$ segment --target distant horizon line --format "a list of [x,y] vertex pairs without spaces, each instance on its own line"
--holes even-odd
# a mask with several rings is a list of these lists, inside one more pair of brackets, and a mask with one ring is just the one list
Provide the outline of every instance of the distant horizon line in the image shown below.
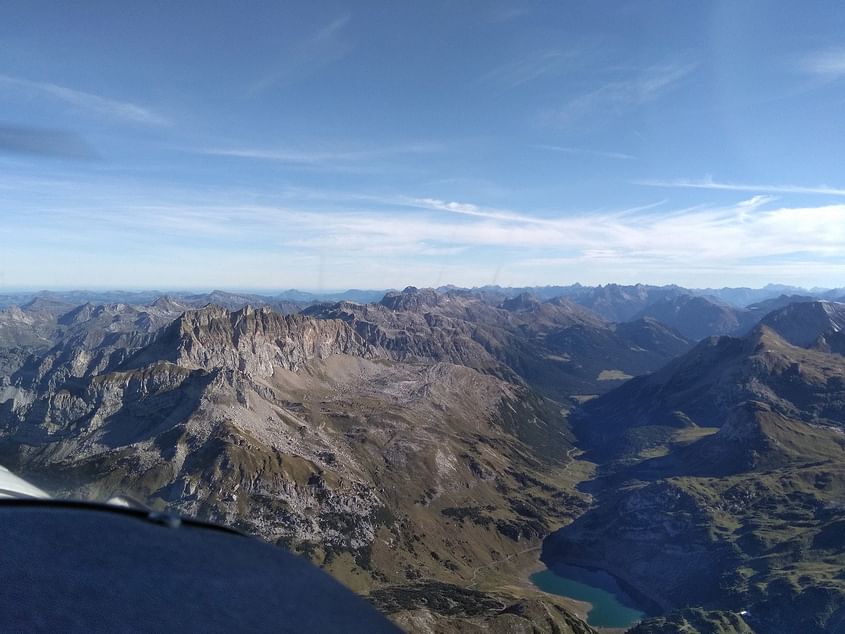
[[537,289],[581,287],[586,288],[597,288],[610,286],[629,287],[640,286],[658,288],[678,288],[697,291],[708,290],[760,290],[775,288],[802,290],[810,292],[820,292],[845,289],[845,282],[840,286],[814,286],[810,287],[776,282],[771,282],[758,286],[686,286],[676,283],[659,284],[642,282],[632,283],[607,282],[598,284],[586,284],[579,282],[572,283],[520,285],[489,284],[472,286],[464,286],[452,284],[441,284],[437,286],[418,285],[407,285],[402,288],[394,287],[354,287],[326,289],[284,287],[222,287],[218,286],[198,287],[115,287],[108,286],[56,287],[14,286],[0,287],[0,296],[12,294],[73,293],[115,293],[154,294],[159,293],[163,296],[173,293],[193,293],[198,294],[219,292],[232,294],[279,295],[287,293],[302,293],[316,296],[352,292],[384,292],[401,291],[407,288],[472,290],[489,288],[512,289]]

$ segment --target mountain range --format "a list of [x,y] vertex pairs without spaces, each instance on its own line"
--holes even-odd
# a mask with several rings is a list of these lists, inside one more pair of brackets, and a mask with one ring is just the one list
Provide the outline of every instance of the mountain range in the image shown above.
[[306,555],[412,631],[591,631],[577,605],[538,591],[524,577],[541,548],[544,562],[584,564],[610,571],[656,606],[662,615],[639,623],[637,632],[657,632],[680,622],[730,631],[833,631],[845,621],[843,478],[845,406],[845,305],[792,288],[703,292],[673,287],[577,287],[422,289],[328,296],[50,293],[6,299],[0,315],[0,462],[56,495],[103,499],[120,492],[162,508],[223,522]]

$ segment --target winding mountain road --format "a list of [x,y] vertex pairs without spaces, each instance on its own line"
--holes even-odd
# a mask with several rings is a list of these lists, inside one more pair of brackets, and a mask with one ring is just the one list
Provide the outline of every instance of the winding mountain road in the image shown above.
[[473,574],[470,580],[470,584],[467,588],[473,589],[478,583],[476,577],[480,571],[486,568],[492,568],[513,558],[530,552],[540,550],[543,546],[535,546],[512,554],[506,557],[484,565],[477,567],[473,570]]

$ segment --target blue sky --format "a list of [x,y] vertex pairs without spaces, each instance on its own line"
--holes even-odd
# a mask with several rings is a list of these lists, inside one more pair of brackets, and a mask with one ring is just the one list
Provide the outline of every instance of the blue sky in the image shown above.
[[677,283],[692,286],[757,285],[775,281],[812,286],[845,286],[845,11],[839,2],[475,2],[68,2],[8,1],[0,7],[0,288],[339,288],[453,284]]

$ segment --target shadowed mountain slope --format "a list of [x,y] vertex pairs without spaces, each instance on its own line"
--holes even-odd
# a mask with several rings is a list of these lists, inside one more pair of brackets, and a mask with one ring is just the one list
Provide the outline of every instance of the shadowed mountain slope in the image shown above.
[[686,338],[697,341],[709,336],[720,335],[744,335],[760,317],[755,313],[715,301],[708,298],[688,295],[681,295],[663,299],[652,304],[639,313],[638,317],[649,317],[674,328]]
[[[710,338],[652,375],[635,379],[584,406],[575,426],[596,459],[603,461],[602,477],[589,484],[596,497],[592,509],[545,541],[544,560],[578,562],[611,570],[669,610],[693,605],[716,611],[711,615],[686,615],[731,625],[718,612],[748,610],[743,620],[757,632],[798,631],[816,633],[836,631],[845,623],[845,584],[840,573],[845,561],[842,497],[845,493],[845,357],[822,350],[817,342],[839,333],[838,307],[821,302],[791,305],[773,313],[743,339]],[[644,623],[637,632],[663,631],[658,619]],[[687,619],[680,611],[665,618],[672,623]],[[810,345],[804,348],[790,343],[784,337]]]

